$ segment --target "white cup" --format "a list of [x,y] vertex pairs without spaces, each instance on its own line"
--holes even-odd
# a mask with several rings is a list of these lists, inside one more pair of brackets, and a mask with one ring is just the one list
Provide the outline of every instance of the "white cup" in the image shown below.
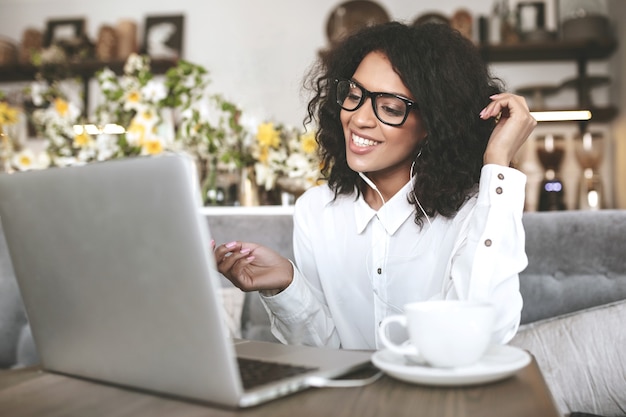
[[[434,367],[449,368],[467,366],[471,365],[479,361],[489,347],[495,319],[495,310],[491,304],[482,302],[447,300],[408,303],[404,307],[405,314],[389,316],[382,320],[379,327],[379,337],[386,348],[395,353],[406,356],[414,360],[425,362]],[[392,323],[397,323],[407,329],[409,337],[408,341],[401,345],[392,342],[387,335],[387,327]]]

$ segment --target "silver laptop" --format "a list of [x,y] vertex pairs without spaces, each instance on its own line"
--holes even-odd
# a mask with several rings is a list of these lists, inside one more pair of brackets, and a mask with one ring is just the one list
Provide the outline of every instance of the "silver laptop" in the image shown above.
[[[284,345],[264,342],[232,340],[224,319],[219,290],[220,275],[215,266],[206,218],[198,212],[201,205],[195,165],[190,157],[171,155],[116,160],[74,167],[0,175],[0,216],[14,268],[43,368],[50,371],[226,406],[247,407],[309,387],[313,384],[311,376],[336,377],[370,364],[371,352],[352,351]],[[290,370],[292,376],[251,386],[239,376],[243,365],[262,360]]]

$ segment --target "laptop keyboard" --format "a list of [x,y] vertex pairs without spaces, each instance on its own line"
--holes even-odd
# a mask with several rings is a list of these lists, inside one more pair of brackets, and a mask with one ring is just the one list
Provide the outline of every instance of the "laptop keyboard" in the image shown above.
[[276,381],[317,369],[315,368],[278,363],[249,359],[241,358],[237,358],[240,372],[244,389],[249,389],[257,386]]

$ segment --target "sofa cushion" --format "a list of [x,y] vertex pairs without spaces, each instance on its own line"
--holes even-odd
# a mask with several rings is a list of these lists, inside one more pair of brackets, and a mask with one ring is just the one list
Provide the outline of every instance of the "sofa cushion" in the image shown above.
[[527,323],[619,300],[626,299],[626,257],[623,252],[626,247],[626,210],[602,210],[592,211],[530,212],[524,213],[523,220],[526,233],[526,250],[529,262],[528,267],[520,275],[520,288],[524,301],[521,322]]
[[560,316],[522,325],[510,344],[527,350],[534,355],[560,411],[565,415],[571,412],[583,412],[607,416],[625,416],[626,409],[626,299],[616,302]]
[[[289,259],[293,259],[292,235],[293,231],[293,219],[290,211],[286,210],[281,214],[263,214],[261,209],[258,214],[243,214],[232,208],[222,212],[211,211],[207,212],[207,219],[212,236],[218,245],[234,240],[246,241],[258,243],[271,248]],[[241,316],[241,337],[248,339],[278,342],[271,332],[269,317],[262,304],[257,292],[250,292],[245,295]],[[226,278],[222,278],[221,286],[226,287],[233,286]]]

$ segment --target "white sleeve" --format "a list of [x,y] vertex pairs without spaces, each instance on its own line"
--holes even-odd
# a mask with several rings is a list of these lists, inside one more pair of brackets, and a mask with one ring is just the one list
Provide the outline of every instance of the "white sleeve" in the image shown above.
[[464,221],[462,231],[457,242],[457,248],[452,255],[449,282],[444,297],[449,298],[488,301],[496,307],[496,323],[492,339],[494,343],[507,343],[518,330],[521,315],[522,299],[519,290],[519,274],[527,265],[527,258],[525,250],[525,234],[522,222],[526,177],[523,173],[511,168],[497,165],[485,165],[482,170],[477,201],[471,212]]
[[298,344],[339,348],[341,343],[324,297],[319,280],[311,236],[309,228],[315,223],[307,219],[313,209],[305,203],[306,195],[297,200],[294,216],[294,224],[293,241],[295,258],[300,269],[294,264],[294,275],[292,283],[285,290],[278,294],[270,297],[260,297],[270,317],[272,332],[281,342],[291,344]]

